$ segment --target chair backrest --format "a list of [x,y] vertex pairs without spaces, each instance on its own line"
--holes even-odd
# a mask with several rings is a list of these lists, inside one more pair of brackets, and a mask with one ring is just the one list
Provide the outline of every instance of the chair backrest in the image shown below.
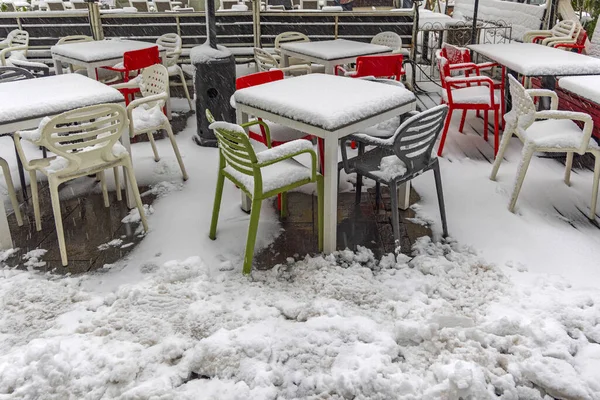
[[375,77],[395,77],[396,80],[400,80],[402,73],[402,68],[403,56],[400,54],[393,54],[389,55],[361,56],[356,59],[356,73],[354,77],[374,76]]
[[65,158],[69,164],[60,170],[60,175],[66,175],[79,170],[85,170],[101,163],[112,161],[116,159],[113,153],[113,147],[120,138],[127,121],[126,109],[122,106],[117,104],[102,104],[80,108],[65,112],[49,119],[41,128],[40,144],[58,156]]
[[393,149],[395,154],[405,164],[409,174],[415,172],[422,170],[429,165],[433,155],[433,148],[438,137],[442,130],[448,110],[447,105],[439,105],[409,118],[400,125],[393,137]]
[[449,64],[455,64],[471,62],[470,52],[469,49],[452,45],[453,44],[443,43],[442,47],[441,54],[444,57],[448,60]]
[[30,71],[21,68],[9,66],[0,66],[0,83],[36,78]]
[[66,36],[61,38],[57,43],[57,45],[67,44],[72,43],[86,42],[93,41],[93,38],[89,36],[85,35],[72,35],[70,36]]
[[267,71],[255,73],[237,78],[236,81],[236,90],[244,89],[245,88],[267,83],[284,79],[283,71],[279,70],[273,70],[271,71]]
[[157,12],[162,12],[171,11],[172,9],[172,5],[170,0],[154,0],[155,7]]
[[526,91],[522,84],[515,78],[509,74],[509,86],[512,102],[511,110],[504,116],[506,123],[505,132],[509,132],[514,130],[518,133],[520,133],[527,129],[535,120],[536,107],[533,100]]
[[[260,173],[260,169],[255,167],[257,160],[255,152],[246,133],[242,127],[238,125],[224,122],[216,122],[209,110],[207,109],[205,114],[208,121],[211,125],[217,139],[220,153],[220,169],[224,168],[228,166],[248,176],[255,176]],[[257,183],[255,180],[255,190],[262,190],[262,188],[257,188]]]
[[161,46],[165,48],[167,52],[166,56],[167,58],[167,65],[171,66],[176,64],[181,54],[182,50],[182,39],[178,34],[174,33],[168,33],[163,35],[162,35],[157,39],[156,43]]
[[145,0],[129,0],[130,6],[136,8],[138,12],[149,12],[149,6],[147,1]]
[[65,6],[62,0],[47,0],[46,3],[48,7],[48,11],[63,11],[65,10]]
[[318,0],[300,0],[300,8],[306,10],[317,10],[319,9],[319,5]]
[[278,61],[271,54],[264,50],[260,48],[254,48],[254,58],[259,71],[268,71],[274,68],[280,68]]
[[381,32],[374,36],[371,41],[371,44],[382,45],[390,48],[397,52],[401,50],[403,46],[402,38],[398,34],[394,32],[387,31],[385,32]]
[[562,20],[555,25],[551,30],[552,36],[562,37],[563,36],[573,36],[575,30],[576,30],[578,23],[573,20]]
[[143,97],[164,93],[168,93],[169,80],[168,71],[162,64],[154,64],[144,69],[141,74],[140,90]]
[[287,31],[289,32],[284,32],[276,36],[274,46],[277,49],[279,49],[282,43],[301,42],[309,42],[310,38],[306,35],[302,33],[293,31]]
[[7,38],[9,39],[9,47],[26,46],[28,46],[29,42],[29,33],[24,30],[17,29],[10,31]]
[[155,64],[160,64],[161,62],[159,54],[158,46],[153,46],[153,47],[137,50],[125,52],[123,58],[123,65],[125,69],[129,71],[140,70],[148,67]]
[[71,0],[72,6],[73,4],[74,9],[88,9],[88,3],[82,0]]
[[585,48],[585,44],[587,40],[588,36],[586,31],[582,28],[580,31],[576,41],[575,44],[577,51],[577,52],[581,53]]

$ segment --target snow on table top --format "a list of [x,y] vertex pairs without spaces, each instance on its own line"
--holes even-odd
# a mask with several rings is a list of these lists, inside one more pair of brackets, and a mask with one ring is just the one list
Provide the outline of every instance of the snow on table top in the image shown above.
[[66,74],[21,81],[2,83],[0,89],[0,124],[15,122],[56,114],[80,107],[105,103],[123,102],[123,97],[119,91],[106,85],[84,76],[77,74]]
[[[154,43],[129,40],[101,40],[97,41],[83,42],[59,45],[51,46],[51,54],[58,55],[86,62],[91,62],[115,59],[122,58],[124,53],[128,51],[137,50],[158,46]],[[159,51],[163,48],[159,46]]]
[[598,104],[600,104],[600,76],[596,75],[589,75],[587,76],[574,76],[561,78],[559,81],[559,86],[564,89],[581,96]]
[[537,76],[550,75],[554,76],[571,75],[600,74],[600,59],[595,58],[580,54],[531,43],[511,43],[507,44],[491,44],[469,45],[470,49],[499,63],[518,73],[529,76]]
[[333,131],[353,123],[384,112],[398,106],[415,101],[413,93],[401,87],[363,80],[324,74],[311,74],[273,82],[236,91],[234,97],[237,104],[243,104],[328,130]]
[[330,40],[314,42],[301,42],[281,44],[281,49],[314,57],[324,60],[333,60],[372,54],[387,53],[391,52],[390,47],[342,39]]

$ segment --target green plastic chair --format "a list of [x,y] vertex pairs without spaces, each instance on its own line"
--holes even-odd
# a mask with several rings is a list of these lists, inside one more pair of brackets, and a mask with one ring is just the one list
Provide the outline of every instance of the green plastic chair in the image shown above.
[[[249,228],[243,268],[243,273],[248,275],[251,271],[255,242],[262,200],[282,193],[281,210],[281,217],[285,216],[287,212],[286,192],[290,190],[308,183],[316,182],[318,198],[318,242],[319,252],[323,247],[323,176],[317,172],[317,156],[312,147],[312,142],[302,139],[291,141],[279,146],[256,153],[244,129],[249,126],[259,124],[265,128],[267,138],[270,137],[268,127],[263,121],[252,121],[242,125],[238,125],[220,121],[218,123],[207,108],[206,117],[217,138],[220,150],[218,175],[213,212],[209,236],[212,240],[216,240],[216,231],[225,177],[230,180],[251,198],[252,202]],[[311,155],[311,167],[306,167],[292,158],[304,153]]]

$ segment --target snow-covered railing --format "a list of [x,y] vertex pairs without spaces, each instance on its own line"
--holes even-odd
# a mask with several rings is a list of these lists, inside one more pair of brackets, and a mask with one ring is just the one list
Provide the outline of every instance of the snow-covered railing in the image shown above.
[[[521,41],[524,33],[527,31],[540,29],[544,27],[544,20],[546,12],[546,7],[526,4],[508,1],[494,0],[479,0],[479,5],[477,19],[480,21],[493,23],[499,26],[503,26],[508,25],[512,27],[511,39]],[[473,19],[474,0],[455,0],[453,18],[458,19]]]

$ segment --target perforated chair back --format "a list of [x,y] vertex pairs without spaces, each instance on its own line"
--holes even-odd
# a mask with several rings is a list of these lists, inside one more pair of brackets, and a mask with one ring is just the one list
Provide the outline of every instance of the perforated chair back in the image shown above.
[[29,71],[21,68],[9,66],[0,66],[0,83],[10,82],[15,81],[35,78],[35,76]]
[[155,64],[142,70],[141,78],[140,91],[143,97],[146,97],[159,94],[168,94],[169,78],[167,69],[162,64]]
[[532,125],[535,120],[536,108],[535,103],[521,83],[511,75],[509,75],[509,85],[512,101],[512,106],[511,111],[504,116],[506,123],[505,131],[512,131],[514,128],[517,134],[523,132]]
[[402,39],[397,33],[393,32],[385,31],[387,32],[381,32],[374,36],[372,40],[371,39],[371,44],[380,45],[388,47],[394,50],[394,52],[398,52],[402,50],[403,44]]

